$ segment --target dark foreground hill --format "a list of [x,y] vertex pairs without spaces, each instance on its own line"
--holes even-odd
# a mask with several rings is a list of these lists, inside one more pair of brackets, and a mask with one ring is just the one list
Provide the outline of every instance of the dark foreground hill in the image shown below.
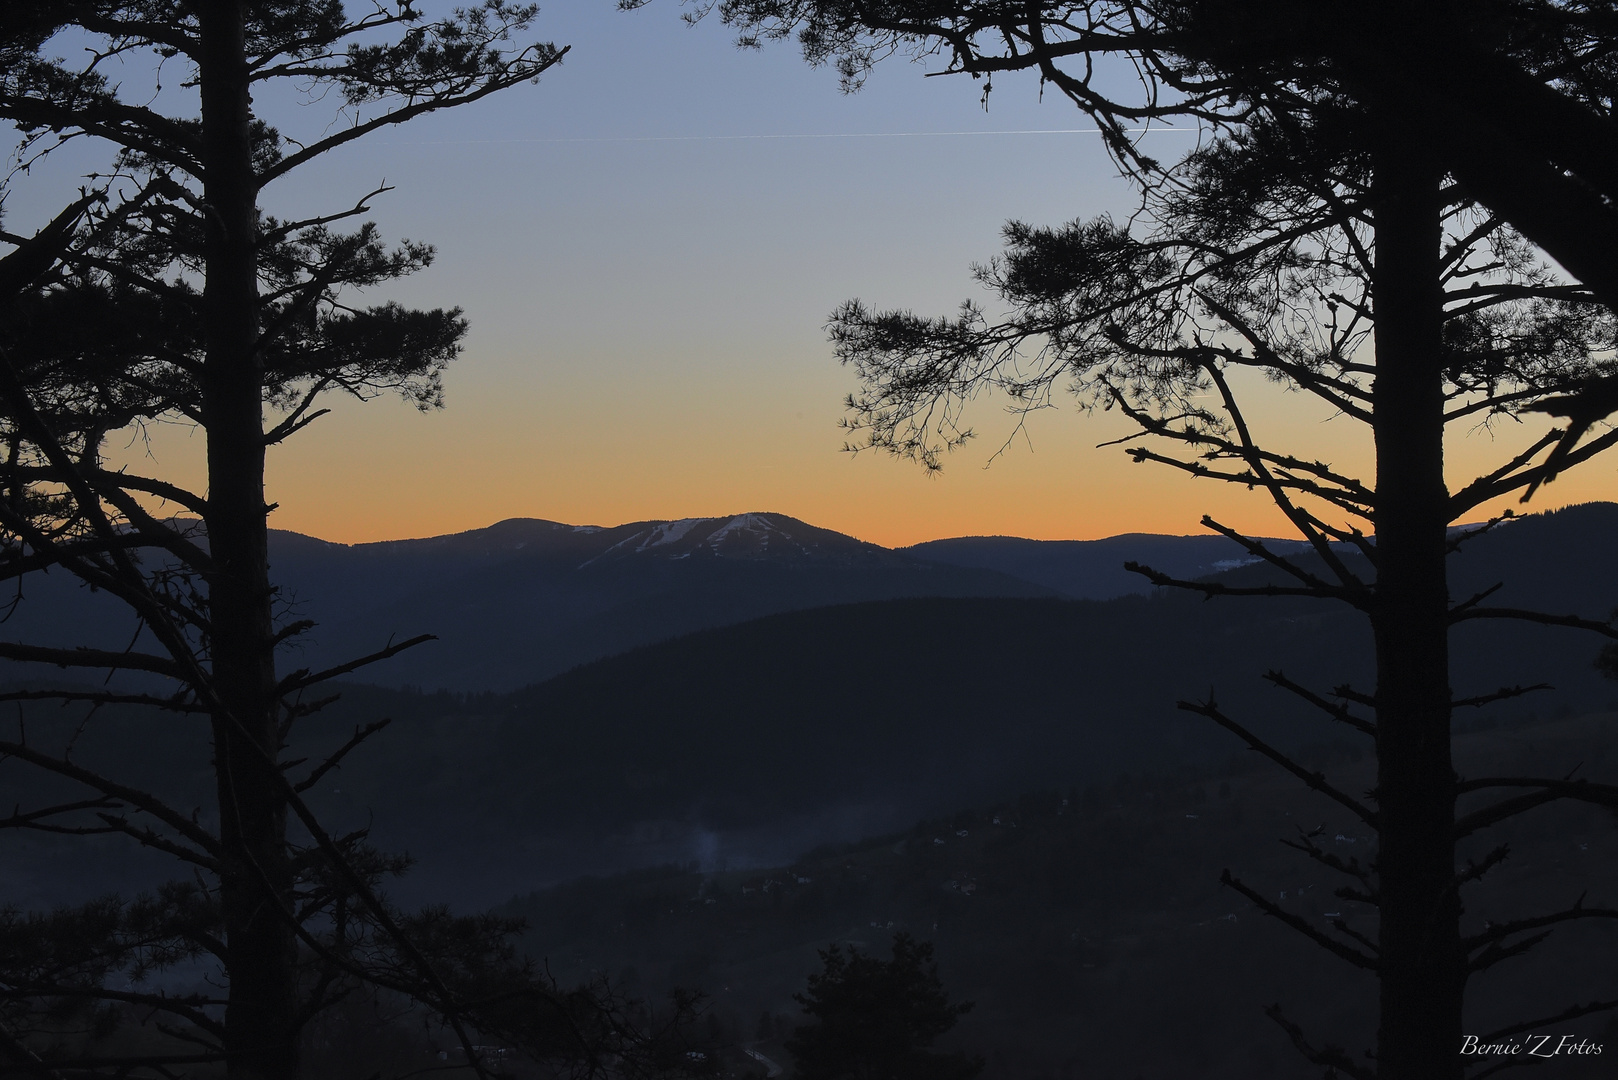
[[[378,843],[417,854],[420,868],[402,887],[412,896],[482,903],[582,874],[693,860],[709,867],[776,864],[818,844],[889,831],[913,820],[1036,788],[1105,782],[1124,772],[1213,766],[1242,751],[1232,737],[1174,704],[1213,691],[1226,711],[1283,747],[1345,747],[1361,737],[1261,680],[1269,668],[1321,689],[1351,682],[1368,689],[1369,643],[1360,616],[1339,606],[1302,600],[1217,600],[1166,592],[1102,602],[1004,598],[915,598],[793,612],[701,632],[592,663],[515,694],[463,696],[348,687],[341,702],[305,725],[296,753],[312,756],[345,740],[355,724],[390,715],[395,725],[347,762],[322,798],[335,822],[373,826]],[[1618,524],[1618,507],[1603,504],[1530,519],[1470,542],[1456,561],[1456,596],[1504,582],[1499,602],[1602,617],[1618,602],[1618,570],[1607,541]],[[1592,670],[1598,642],[1576,631],[1497,621],[1462,625],[1454,633],[1454,687],[1461,696],[1546,680],[1557,689],[1457,717],[1459,728],[1587,711],[1618,700],[1618,689]],[[207,805],[205,737],[168,735],[191,723],[103,711],[77,740],[76,758],[134,772],[143,783],[192,785],[185,805]],[[13,877],[44,898],[60,879],[41,860],[62,845],[42,844]],[[67,738],[78,718],[40,709],[30,737],[42,740],[49,715]],[[27,784],[25,769],[0,765],[0,784]],[[1231,579],[1262,579],[1263,567],[1243,567]],[[68,875],[96,869],[68,857]]]
[[[1338,857],[1366,859],[1371,843],[1359,821],[1267,764],[1250,759],[1210,773],[1138,774],[1111,782],[1047,791],[955,813],[861,844],[813,852],[780,867],[726,873],[674,867],[572,883],[516,901],[507,910],[529,920],[528,947],[566,981],[601,973],[656,999],[675,986],[703,988],[724,1036],[784,1062],[780,1037],[805,1019],[792,999],[831,943],[883,954],[898,930],[935,943],[947,989],[976,1004],[949,1039],[986,1055],[988,1080],[1286,1080],[1319,1077],[1262,1011],[1275,1002],[1317,1042],[1342,1045],[1354,1055],[1374,1043],[1375,981],[1269,918],[1218,880],[1224,868],[1310,925],[1325,930],[1335,917],[1374,940],[1374,908],[1332,895],[1344,880],[1277,842],[1320,828],[1319,842]],[[1545,809],[1474,840],[1468,858],[1509,842],[1512,858],[1468,897],[1470,927],[1549,912],[1587,891],[1590,907],[1618,903],[1618,818],[1593,807]],[[1497,967],[1474,981],[1466,1030],[1481,1033],[1618,995],[1618,925],[1600,922],[1560,928],[1539,951]],[[1618,760],[1618,715],[1607,714],[1462,735],[1455,744],[1458,767],[1468,776],[1530,768],[1560,775],[1576,765],[1610,775]],[[1534,1029],[1604,1044],[1605,1056],[1544,1061],[1533,1075],[1564,1080],[1612,1076],[1618,1021],[1600,1014]],[[1370,759],[1348,751],[1313,755],[1307,760],[1353,791],[1372,783]]]

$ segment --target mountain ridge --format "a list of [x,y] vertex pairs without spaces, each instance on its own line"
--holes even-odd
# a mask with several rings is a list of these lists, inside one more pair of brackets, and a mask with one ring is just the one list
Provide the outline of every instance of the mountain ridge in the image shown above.
[[[508,518],[482,528],[428,537],[346,544],[281,529],[271,530],[271,571],[279,592],[278,619],[311,619],[316,627],[293,645],[283,662],[296,667],[325,668],[374,652],[390,641],[431,633],[439,640],[412,651],[408,660],[365,670],[363,677],[384,686],[499,692],[537,683],[578,665],[684,634],[786,611],[907,597],[1040,597],[1075,593],[999,566],[884,547],[779,513],[753,511],[736,515],[629,522],[614,526],[574,525],[541,518]],[[45,644],[125,648],[136,625],[114,599],[82,588],[65,574],[31,576],[23,603],[4,629],[5,637]],[[1169,565],[1170,572],[1192,572],[1208,561],[1200,556]],[[1144,591],[1150,587],[1137,578],[1107,592]]]
[[[1370,689],[1372,645],[1363,617],[1345,605],[1300,597],[1202,599],[1180,589],[1082,602],[1051,596],[907,597],[780,612],[646,643],[509,693],[425,694],[354,684],[338,687],[343,699],[300,724],[291,755],[318,759],[379,716],[394,719],[388,733],[345,762],[332,790],[312,795],[318,811],[343,828],[374,827],[379,846],[413,851],[424,869],[401,888],[424,899],[488,901],[570,877],[711,856],[739,865],[770,865],[814,845],[888,831],[920,817],[1034,788],[1108,781],[1120,773],[1208,767],[1245,753],[1237,741],[1175,705],[1214,691],[1225,711],[1270,744],[1310,759],[1312,745],[1359,753],[1361,736],[1263,680],[1267,669],[1322,692],[1345,683]],[[1618,562],[1610,557],[1618,505],[1600,504],[1536,516],[1468,542],[1452,560],[1452,589],[1461,598],[1504,581],[1494,598],[1504,605],[1601,618],[1618,602]],[[1600,641],[1576,630],[1491,620],[1459,624],[1452,635],[1452,682],[1458,698],[1549,681],[1557,689],[1455,715],[1457,732],[1593,711],[1618,712],[1618,690],[1593,668]],[[205,744],[183,761],[140,718],[111,707],[100,714],[100,737],[73,751],[85,765],[207,781]],[[75,737],[76,717],[42,705],[30,710],[29,738]],[[1248,565],[1224,579],[1260,583],[1274,568]]]
[[[1253,566],[1252,554],[1224,536],[1129,534],[1089,541],[1040,541],[1011,537],[956,537],[893,550],[778,513],[754,511],[737,515],[629,522],[614,526],[574,525],[541,518],[508,518],[483,528],[438,536],[347,545],[284,530],[272,530],[270,555],[282,622],[306,618],[316,625],[289,648],[283,663],[316,669],[337,666],[406,638],[427,634],[439,640],[411,651],[407,660],[365,669],[361,677],[379,685],[465,692],[507,691],[538,683],[585,663],[684,635],[784,612],[908,597],[1051,597],[1094,601],[1150,593],[1154,586],[1122,565],[1135,560],[1179,580]],[[8,638],[49,645],[125,649],[137,625],[117,601],[59,573],[29,576],[23,601],[1,631]],[[1273,550],[1290,554],[1306,547],[1300,540],[1264,539]],[[51,671],[14,668],[12,678],[51,677]]]

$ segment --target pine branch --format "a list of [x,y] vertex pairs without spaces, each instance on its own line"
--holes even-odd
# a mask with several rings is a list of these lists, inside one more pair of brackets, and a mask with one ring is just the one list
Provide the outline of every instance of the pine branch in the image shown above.
[[[349,142],[386,127],[402,124],[420,115],[472,103],[497,92],[536,78],[561,61],[571,47],[564,47],[548,54],[531,59],[532,48],[516,59],[512,70],[487,79],[483,84],[461,93],[441,93],[383,113],[371,119],[344,129],[279,160],[261,172],[259,182],[265,186],[317,157]],[[315,68],[303,73],[312,78],[332,80],[335,73],[329,69]],[[274,73],[285,77],[299,74],[293,68],[287,68]]]
[[1507,509],[1497,516],[1489,520],[1477,528],[1459,532],[1448,541],[1447,548],[1447,554],[1457,553],[1465,543],[1493,531],[1503,522],[1516,520],[1517,516],[1514,511]]
[[1473,707],[1478,708],[1502,700],[1508,700],[1534,692],[1556,689],[1551,684],[1541,683],[1528,686],[1519,686],[1503,687],[1491,693],[1473,697],[1452,700],[1451,708]]
[[1332,696],[1339,697],[1373,709],[1377,707],[1377,700],[1374,695],[1369,695],[1354,690],[1350,684],[1342,684],[1332,690]]
[[437,636],[432,634],[422,634],[399,643],[390,645],[379,651],[335,667],[313,674],[304,669],[295,671],[282,680],[276,689],[277,695],[284,696],[386,659],[415,646],[430,641],[437,640]]
[[58,213],[49,223],[31,238],[15,240],[15,249],[0,259],[0,301],[9,302],[22,294],[48,273],[70,249],[78,223],[92,206],[106,198],[100,192],[84,193],[81,188],[81,197]]
[[1373,737],[1377,734],[1375,724],[1349,713],[1346,700],[1333,703],[1285,677],[1284,673],[1278,670],[1273,670],[1266,673],[1263,677],[1274,685],[1292,692],[1337,720]]
[[[1468,501],[1461,499],[1471,488],[1466,489],[1451,499],[1452,517],[1459,517],[1477,505],[1524,487],[1531,489],[1523,502],[1542,484],[1548,482],[1568,470],[1600,454],[1618,443],[1618,429],[1607,432],[1578,449],[1559,456],[1556,451],[1542,464],[1510,476],[1506,476],[1482,489]],[[1560,441],[1564,433],[1554,429],[1549,434],[1556,437],[1551,441]]]
[[[86,1070],[106,1068],[115,1070],[114,1076],[124,1076],[133,1070],[143,1068],[162,1070],[164,1066],[218,1063],[229,1059],[221,1052],[180,1055],[130,1055],[110,1057],[87,1056],[53,1059],[48,1066],[52,1076],[61,1076],[56,1070]],[[41,1066],[30,1063],[15,1065],[0,1063],[0,1077],[20,1073],[39,1073]]]
[[180,701],[182,694],[169,697],[141,694],[123,694],[108,692],[66,691],[41,691],[0,692],[0,702],[48,700],[91,703],[99,706],[121,704],[144,705],[169,711],[185,713],[208,713],[207,709],[193,702]]
[[108,831],[123,833],[134,839],[143,846],[164,852],[178,859],[214,873],[219,873],[221,868],[219,863],[213,859],[167,839],[149,828],[132,824],[124,816],[102,813],[97,815],[105,823]]
[[110,798],[123,802],[159,820],[212,857],[217,858],[222,854],[217,839],[190,819],[151,794],[116,782],[64,759],[53,758],[18,742],[0,741],[0,755],[12,756],[95,790]]
[[1532,622],[1543,625],[1556,626],[1587,630],[1608,638],[1618,640],[1618,630],[1610,622],[1594,620],[1572,615],[1559,616],[1524,609],[1504,608],[1472,608],[1467,610],[1451,612],[1450,620],[1451,624],[1474,619],[1508,619]]
[[1482,601],[1503,587],[1504,582],[1497,583],[1473,595],[1466,600],[1450,609],[1450,613],[1452,617],[1457,613],[1466,611],[1476,607]]
[[[21,1001],[42,998],[112,1002],[160,1011],[182,1018],[201,1029],[223,1035],[223,1024],[208,1015],[206,1009],[227,1005],[226,1000],[195,993],[182,996],[171,996],[160,991],[148,992],[115,989],[110,987],[81,984],[66,986],[50,982],[34,982],[0,987],[0,1000]],[[56,1067],[65,1067],[63,1062],[52,1062]]]
[[1356,966],[1371,971],[1379,970],[1379,961],[1375,956],[1366,954],[1323,933],[1303,919],[1281,908],[1234,877],[1227,869],[1222,872],[1220,880],[1222,884],[1242,894],[1267,914],[1279,920],[1334,954]]
[[301,794],[314,786],[327,773],[338,766],[345,756],[372,735],[380,731],[391,723],[391,718],[385,718],[366,725],[362,728],[356,726],[354,735],[342,746],[311,772],[305,779],[294,786],[293,790]]
[[1584,908],[1582,894],[1572,907],[1546,915],[1516,920],[1490,926],[1481,933],[1462,938],[1461,943],[1466,952],[1483,949],[1469,964],[1469,970],[1481,971],[1509,957],[1524,953],[1549,936],[1548,930],[1511,945],[1505,945],[1504,940],[1513,935],[1582,919],[1618,919],[1618,909]]
[[1303,833],[1297,841],[1282,838],[1279,842],[1286,846],[1304,853],[1316,861],[1336,871],[1355,878],[1367,887],[1371,888],[1371,870],[1360,866],[1356,857],[1345,862],[1338,856],[1314,843],[1314,836],[1319,834],[1319,830],[1313,833]]
[[16,1038],[4,1025],[0,1023],[0,1050],[4,1050],[13,1060],[10,1066],[0,1062],[0,1070],[29,1074],[43,1080],[64,1080],[61,1074],[39,1056],[37,1052]]
[[[91,557],[104,554],[114,545],[128,549],[135,549],[158,546],[152,539],[129,532],[111,540],[100,538],[59,544],[50,552],[31,551],[21,554],[26,548],[19,544],[13,551],[0,558],[0,581],[9,580],[52,568],[58,564],[64,554],[71,558]],[[12,471],[0,465],[0,484],[9,478]]]
[[1594,1001],[1581,1005],[1575,1004],[1557,1014],[1515,1024],[1489,1033],[1480,1037],[1480,1042],[1490,1042],[1540,1028],[1589,1015],[1618,1009],[1618,999],[1607,1001]]
[[1262,754],[1305,782],[1310,788],[1328,796],[1349,810],[1374,829],[1379,827],[1377,815],[1357,800],[1327,783],[1322,772],[1311,772],[1265,742],[1243,727],[1224,715],[1211,698],[1205,703],[1182,701],[1176,703],[1178,709],[1204,716],[1237,735],[1252,749]]
[[[1287,494],[1283,480],[1272,473],[1266,461],[1270,456],[1260,449],[1252,437],[1243,412],[1223,372],[1216,364],[1204,363],[1204,369],[1219,391],[1227,414],[1231,419],[1241,441],[1238,451],[1272,496],[1272,500],[1311,545],[1317,555],[1332,571],[1345,588],[1364,591],[1364,584],[1337,555],[1315,526],[1317,520],[1295,503]],[[1328,476],[1341,487],[1352,485],[1356,495],[1355,501],[1367,505],[1374,504],[1374,496],[1356,481],[1340,476],[1317,464],[1312,471]],[[1218,525],[1205,515],[1203,524],[1237,540],[1239,535]],[[1242,537],[1237,542],[1257,544]]]
[[1455,884],[1458,887],[1473,881],[1481,880],[1489,871],[1509,857],[1510,853],[1509,845],[1502,844],[1491,850],[1484,858],[1482,862],[1475,862],[1469,859],[1467,869],[1456,875]]
[[0,641],[0,659],[48,664],[63,668],[78,667],[121,670],[138,670],[162,675],[178,680],[184,679],[184,675],[178,664],[168,658],[135,652],[114,652],[83,647],[71,648],[55,648]]
[[1237,331],[1254,350],[1251,360],[1237,352],[1231,361],[1247,367],[1257,367],[1283,373],[1298,386],[1324,400],[1334,408],[1366,424],[1373,423],[1374,394],[1347,380],[1323,377],[1318,371],[1291,361],[1277,353],[1266,338],[1235,310],[1221,303],[1205,289],[1197,289],[1192,292],[1215,315]]
[[0,829],[21,829],[75,835],[103,834],[114,830],[105,827],[87,826],[62,826],[49,823],[48,818],[89,810],[113,810],[122,808],[122,804],[109,797],[104,796],[99,798],[79,801],[44,808],[24,813],[16,805],[10,818],[0,819]]
[[1334,586],[1309,573],[1292,561],[1271,551],[1261,542],[1248,537],[1204,515],[1200,522],[1203,526],[1237,543],[1254,556],[1260,558],[1307,585],[1322,590],[1336,589],[1356,593],[1363,593],[1363,583],[1345,567],[1313,529],[1304,524],[1299,526],[1312,543],[1318,540],[1317,551],[1322,548],[1329,554],[1328,563],[1339,576],[1340,585]]
[[[172,625],[167,612],[151,591],[139,569],[126,553],[114,544],[108,549],[115,572],[86,572],[75,558],[59,560],[69,571],[111,591],[135,609],[170,654],[171,659],[152,658],[164,668],[143,668],[189,683],[200,698],[210,685],[210,678],[180,630]],[[77,501],[78,509],[102,539],[111,540],[121,533],[107,517],[91,484],[42,418],[4,350],[0,348],[0,396],[6,400],[16,425],[61,474],[61,482]],[[19,521],[7,503],[0,502],[0,515],[37,550],[54,549],[54,544],[25,520]],[[60,663],[62,656],[72,657],[74,650],[44,650],[56,656],[43,661],[66,666],[85,666],[77,662]],[[29,646],[0,645],[0,658]],[[128,666],[126,662],[97,665],[116,669]]]
[[1333,1076],[1332,1070],[1342,1072],[1354,1080],[1376,1080],[1376,1072],[1353,1061],[1341,1047],[1329,1044],[1317,1049],[1309,1043],[1301,1027],[1284,1016],[1279,1003],[1273,1003],[1265,1008],[1265,1014],[1286,1032],[1296,1049],[1311,1063],[1326,1068],[1328,1077]]
[[1566,799],[1618,810],[1618,786],[1594,783],[1583,779],[1554,780],[1533,778],[1492,777],[1459,782],[1456,786],[1456,795],[1494,788],[1536,788],[1533,792],[1501,801],[1458,818],[1455,827],[1455,835],[1457,839],[1543,805]]
[[1480,504],[1489,501],[1496,494],[1495,487],[1516,470],[1528,464],[1542,451],[1555,444],[1562,434],[1553,428],[1523,451],[1491,472],[1476,479],[1450,498],[1450,520],[1454,520]]
[[1472,972],[1480,972],[1505,960],[1528,952],[1539,945],[1551,935],[1551,930],[1546,930],[1509,945],[1492,944],[1475,958],[1469,961],[1467,971]]
[[[1169,466],[1199,478],[1218,480],[1251,488],[1259,485],[1263,482],[1253,472],[1233,473],[1213,469],[1198,461],[1186,461],[1142,447],[1131,447],[1126,451],[1136,463],[1148,461]],[[1347,492],[1327,487],[1319,483],[1294,477],[1276,477],[1273,482],[1279,487],[1300,492],[1322,500],[1360,518],[1370,518],[1370,511],[1366,502]],[[1189,438],[1183,435],[1166,434],[1161,437],[1202,444],[1212,441],[1204,436]]]
[[1340,590],[1327,586],[1324,590],[1315,588],[1280,586],[1232,587],[1216,582],[1177,579],[1138,562],[1128,561],[1122,565],[1126,571],[1144,576],[1156,586],[1183,589],[1202,593],[1208,599],[1218,596],[1299,596],[1323,599],[1348,599]]

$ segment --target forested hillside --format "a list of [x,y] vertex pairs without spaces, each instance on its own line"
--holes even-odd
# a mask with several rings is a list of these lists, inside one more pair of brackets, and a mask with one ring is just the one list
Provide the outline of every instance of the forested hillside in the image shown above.
[[[1233,737],[1174,704],[1214,690],[1228,712],[1285,748],[1348,748],[1363,738],[1262,680],[1268,669],[1324,689],[1366,677],[1368,645],[1350,612],[1320,602],[1294,599],[1200,599],[1177,591],[1101,602],[998,598],[920,598],[812,609],[698,633],[582,666],[537,686],[507,694],[423,694],[358,686],[305,724],[295,753],[312,757],[341,744],[358,725],[389,716],[394,723],[346,760],[322,806],[335,822],[371,828],[381,846],[414,853],[419,865],[398,887],[405,896],[485,903],[578,875],[693,860],[709,867],[777,864],[813,846],[892,831],[915,820],[1031,790],[1109,782],[1120,774],[1218,766],[1242,751]],[[1503,582],[1502,601],[1601,616],[1618,602],[1618,565],[1606,556],[1618,508],[1604,504],[1528,519],[1471,541],[1457,559],[1458,592]],[[1618,694],[1591,666],[1597,648],[1571,630],[1499,622],[1455,631],[1455,690],[1470,695],[1513,684],[1553,683],[1556,689],[1457,715],[1457,726],[1510,723],[1605,708]],[[115,771],[137,761],[152,784],[187,786],[186,805],[204,805],[207,766],[138,738],[132,712],[103,708],[81,733],[79,711],[31,707],[30,738],[77,738],[76,756]],[[22,894],[47,901],[75,893],[86,865],[60,838],[0,836]],[[0,774],[25,791],[39,779],[13,761]],[[139,861],[137,854],[109,844],[109,868]],[[1262,580],[1264,567],[1231,570],[1229,580]]]
[[[573,883],[522,899],[508,909],[530,919],[529,945],[558,971],[575,978],[604,972],[655,997],[680,984],[706,990],[730,1040],[751,1042],[780,1059],[780,1036],[803,1019],[791,996],[817,966],[815,950],[836,942],[882,954],[898,930],[935,942],[948,989],[977,1003],[950,1040],[986,1054],[991,1078],[1141,1077],[1150,1080],[1319,1077],[1262,1011],[1273,1002],[1322,1038],[1350,1047],[1370,1045],[1374,982],[1265,916],[1218,880],[1225,869],[1316,926],[1338,916],[1363,932],[1375,925],[1371,908],[1332,895],[1342,881],[1279,842],[1319,829],[1318,842],[1343,859],[1368,856],[1366,829],[1339,808],[1250,756],[1217,770],[1143,774],[1041,792],[959,811],[865,843],[811,852],[787,866],[713,873],[678,867]],[[1587,890],[1591,907],[1618,903],[1618,818],[1594,808],[1564,807],[1523,819],[1488,842],[1509,842],[1515,851],[1478,914],[1501,921]],[[1560,928],[1546,949],[1480,979],[1474,1021],[1491,1027],[1600,995],[1618,942],[1618,926]],[[1618,760],[1618,715],[1608,713],[1473,733],[1457,739],[1457,760],[1465,776],[1529,767],[1602,772]],[[1304,759],[1355,791],[1370,783],[1370,759],[1355,751],[1319,752]],[[1611,1064],[1598,1060],[1583,1068],[1563,1060],[1539,1074],[1558,1078],[1611,1076]],[[1613,1046],[1618,1023],[1597,1017],[1561,1025]]]

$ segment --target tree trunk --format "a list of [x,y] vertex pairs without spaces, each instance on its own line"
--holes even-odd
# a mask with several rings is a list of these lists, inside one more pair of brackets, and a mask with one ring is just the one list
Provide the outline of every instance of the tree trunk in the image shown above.
[[1375,438],[1377,455],[1376,520],[1378,571],[1373,622],[1377,665],[1376,700],[1380,845],[1377,861],[1380,899],[1380,1018],[1378,1072],[1380,1080],[1459,1080],[1462,1003],[1466,971],[1459,935],[1460,906],[1454,881],[1454,774],[1450,756],[1446,558],[1447,494],[1443,471],[1443,375],[1439,271],[1441,171],[1428,150],[1429,141],[1408,111],[1391,102],[1382,112],[1373,153],[1376,231],[1373,289],[1376,324]]
[[298,1068],[295,986],[296,941],[283,915],[292,887],[285,847],[286,813],[275,765],[279,747],[264,490],[263,367],[258,351],[257,184],[252,158],[251,103],[242,0],[209,0],[198,5],[202,54],[199,58],[206,223],[206,265],[203,302],[206,340],[202,393],[209,475],[206,525],[217,572],[209,578],[210,659],[220,710],[212,719],[223,859],[220,887],[228,957],[229,1003],[224,1016],[230,1080],[293,1080]]

